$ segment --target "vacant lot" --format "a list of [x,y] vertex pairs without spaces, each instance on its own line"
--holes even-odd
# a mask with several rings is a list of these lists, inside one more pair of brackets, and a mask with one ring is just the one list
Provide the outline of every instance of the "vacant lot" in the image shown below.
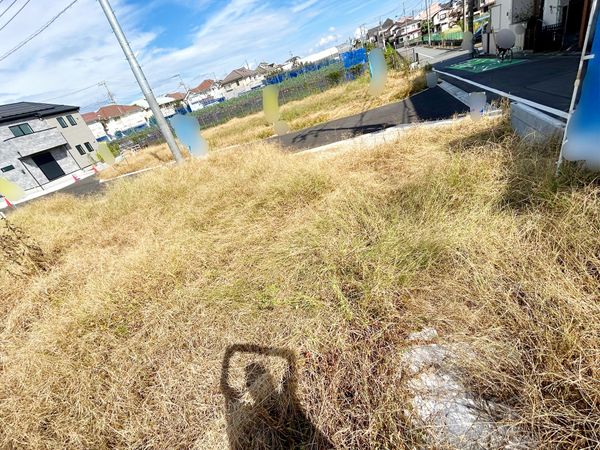
[[[379,96],[375,97],[368,95],[369,79],[367,75],[363,76],[354,81],[348,82],[318,94],[312,95],[304,99],[288,103],[281,107],[282,120],[286,121],[293,131],[302,129],[332,120],[356,114],[387,104],[404,99],[410,95],[421,90],[426,87],[423,71],[408,73],[397,71],[389,71],[385,92]],[[211,148],[215,149],[262,139],[274,135],[273,125],[266,122],[263,112],[240,118],[235,118],[222,125],[209,128],[203,131],[203,135],[209,142]]]
[[[246,444],[263,438],[248,431],[264,409],[226,409],[221,384],[245,391],[241,381],[244,358],[234,353],[228,376],[222,365],[233,344],[246,343],[285,349],[264,357],[277,381],[283,359],[291,358],[298,385],[293,406],[306,414],[299,427],[313,427],[338,448],[415,448],[423,436],[406,418],[405,376],[399,369],[399,356],[408,347],[407,334],[427,326],[436,327],[443,342],[468,342],[476,357],[463,362],[466,375],[476,393],[509,405],[515,412],[506,422],[525,426],[543,447],[591,448],[599,446],[600,358],[600,188],[577,173],[555,179],[556,146],[527,147],[510,132],[504,119],[474,123],[466,119],[446,128],[410,130],[400,141],[371,150],[339,154],[290,155],[259,145],[211,155],[207,161],[194,161],[112,184],[105,196],[77,199],[61,195],[25,207],[10,216],[11,229],[2,223],[0,293],[0,448],[225,448],[228,440]],[[279,429],[276,437],[283,439],[291,429]]]

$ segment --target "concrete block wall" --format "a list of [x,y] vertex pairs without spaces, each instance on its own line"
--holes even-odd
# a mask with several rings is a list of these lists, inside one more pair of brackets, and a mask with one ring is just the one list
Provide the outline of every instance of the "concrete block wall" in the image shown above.
[[565,123],[534,108],[517,102],[511,102],[511,124],[513,129],[522,137],[533,142],[541,142],[554,137],[560,137],[564,134]]

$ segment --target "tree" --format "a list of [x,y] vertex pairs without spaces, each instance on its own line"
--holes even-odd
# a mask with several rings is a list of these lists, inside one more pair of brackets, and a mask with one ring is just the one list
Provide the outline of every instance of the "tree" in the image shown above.
[[429,23],[429,28],[427,20],[425,20],[421,21],[421,34],[425,35],[429,34],[429,31],[430,29],[432,34],[434,31],[433,19],[432,21],[430,18]]

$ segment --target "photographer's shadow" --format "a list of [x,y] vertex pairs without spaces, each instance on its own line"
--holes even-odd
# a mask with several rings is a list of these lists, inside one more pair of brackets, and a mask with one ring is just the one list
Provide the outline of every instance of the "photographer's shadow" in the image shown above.
[[[236,344],[227,348],[223,361],[220,385],[225,401],[228,437],[231,449],[334,449],[333,445],[311,422],[302,408],[297,397],[297,376],[296,359],[293,351],[248,344]],[[245,385],[250,396],[245,401],[243,393],[229,385],[229,369],[231,359],[236,352],[256,354],[284,358],[287,362],[287,370],[279,384],[263,363],[253,362],[245,366]]]

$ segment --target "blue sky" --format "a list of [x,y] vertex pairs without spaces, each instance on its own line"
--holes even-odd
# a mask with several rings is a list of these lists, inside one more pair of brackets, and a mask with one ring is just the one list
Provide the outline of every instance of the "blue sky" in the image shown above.
[[[252,67],[261,61],[282,62],[292,54],[303,56],[345,41],[363,24],[374,26],[381,20],[402,14],[402,2],[386,0],[373,1],[355,0],[112,0],[113,7],[156,94],[182,90],[175,75],[180,74],[187,86],[195,86],[204,78],[223,77],[232,69],[248,64]],[[141,96],[121,51],[96,0],[81,0],[43,33],[20,50],[0,63],[0,103],[24,100],[75,104],[92,111],[106,101],[106,90],[95,85],[104,79],[119,102],[128,103]],[[4,54],[45,23],[68,4],[71,0],[30,0],[23,10],[0,34],[0,54]],[[17,0],[17,4],[0,19],[1,26],[27,0]],[[407,13],[422,6],[422,0],[405,1]],[[0,14],[7,6],[8,2],[0,2]]]

